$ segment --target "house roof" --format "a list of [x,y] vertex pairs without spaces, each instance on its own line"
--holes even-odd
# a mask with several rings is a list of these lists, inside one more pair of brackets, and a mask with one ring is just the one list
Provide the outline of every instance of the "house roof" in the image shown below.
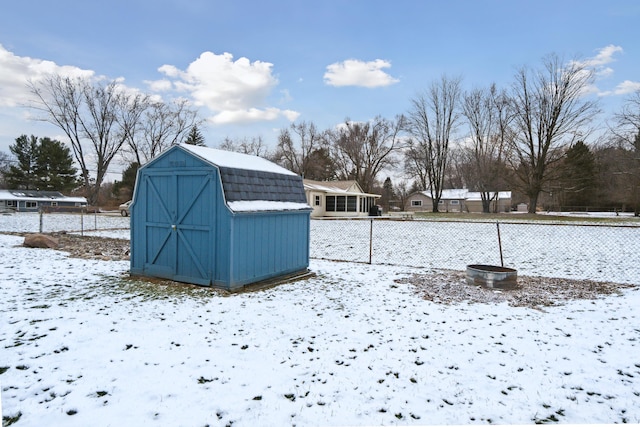
[[78,203],[87,203],[86,197],[72,197],[66,196],[59,192],[53,191],[23,190],[0,190],[0,200],[14,200],[41,201],[60,201]]
[[328,194],[353,195],[364,195],[374,197],[381,197],[381,195],[364,193],[356,180],[336,181],[317,181],[305,179],[304,182],[304,186],[305,190],[308,190],[322,192]]
[[[467,195],[466,200],[482,200],[482,193],[480,192],[469,192]],[[501,191],[499,192],[498,193],[498,198],[499,200],[510,199],[511,197],[511,191]],[[495,197],[496,192],[489,192],[491,197]]]
[[265,211],[310,209],[307,202],[301,177],[286,169],[261,157],[198,146],[182,144],[179,147],[219,169],[223,189],[227,205],[234,211]]

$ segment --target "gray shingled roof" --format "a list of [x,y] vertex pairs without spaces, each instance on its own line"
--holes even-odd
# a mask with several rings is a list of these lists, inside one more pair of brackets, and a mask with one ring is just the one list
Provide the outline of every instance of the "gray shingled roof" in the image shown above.
[[224,167],[219,167],[224,194],[227,202],[240,201],[273,201],[284,202],[307,203],[302,178],[296,175],[287,175],[270,172]]

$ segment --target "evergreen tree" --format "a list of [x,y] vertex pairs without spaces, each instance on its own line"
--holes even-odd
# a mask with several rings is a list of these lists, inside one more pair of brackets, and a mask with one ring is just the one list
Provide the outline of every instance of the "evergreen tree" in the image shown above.
[[203,136],[196,125],[194,125],[187,136],[184,141],[184,143],[192,145],[201,146],[205,146],[205,141]]
[[37,151],[36,168],[36,172],[39,182],[39,186],[40,190],[67,192],[78,186],[77,169],[74,167],[70,149],[59,141],[45,137],[40,139]]
[[37,152],[38,143],[36,136],[27,137],[26,135],[22,135],[16,139],[15,143],[9,147],[10,151],[16,157],[16,165],[10,165],[8,172],[5,175],[8,187],[14,189],[19,189],[30,190],[37,189],[38,181],[36,174]]
[[562,190],[564,197],[563,203],[567,206],[587,206],[593,199],[593,195],[595,188],[596,166],[595,156],[583,141],[579,141],[567,150],[563,164],[561,176]]
[[119,198],[124,199],[130,200],[132,198],[136,182],[137,172],[140,166],[137,162],[132,162],[122,173],[122,181],[115,181],[112,190],[112,194]]
[[387,177],[384,182],[383,185],[382,203],[387,212],[390,210],[390,204],[393,199],[394,195],[394,191],[392,182],[390,177]]
[[78,185],[77,170],[73,165],[73,161],[69,148],[60,142],[46,137],[39,139],[33,135],[29,137],[22,135],[16,139],[14,144],[9,147],[17,160],[16,165],[11,165],[5,176],[8,187],[14,189],[55,191],[66,192]]

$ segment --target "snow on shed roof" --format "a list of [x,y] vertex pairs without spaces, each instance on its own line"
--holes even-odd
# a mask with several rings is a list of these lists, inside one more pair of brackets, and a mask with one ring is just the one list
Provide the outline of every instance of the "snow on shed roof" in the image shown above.
[[296,175],[296,174],[278,165],[263,158],[256,156],[234,152],[187,144],[180,144],[181,147],[211,164],[218,166],[236,169],[253,170],[288,175]]

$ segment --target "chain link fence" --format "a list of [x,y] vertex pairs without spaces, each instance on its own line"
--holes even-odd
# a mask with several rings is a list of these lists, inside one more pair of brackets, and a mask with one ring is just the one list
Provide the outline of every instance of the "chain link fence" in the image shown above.
[[[464,271],[467,265],[476,264],[501,265],[516,269],[520,275],[585,279],[623,283],[640,284],[640,225],[632,223],[622,225],[564,222],[556,223],[542,220],[532,221],[464,221],[424,219],[408,220],[394,220],[386,218],[364,218],[360,219],[311,219],[310,238],[310,257],[316,259]],[[122,217],[117,214],[53,214],[21,213],[0,216],[0,231],[21,232],[65,232],[129,239],[130,217]]]
[[86,213],[82,212],[74,213],[21,212],[21,213],[0,214],[0,231],[31,233],[69,232],[81,234],[90,233],[107,230],[128,230],[130,227],[130,217],[123,217],[118,213],[102,214],[104,213]]
[[331,260],[457,270],[464,271],[467,265],[476,264],[501,265],[518,270],[518,274],[533,276],[574,278],[640,284],[640,225],[600,225],[577,223],[553,223],[541,221],[524,222],[512,221],[468,221],[418,220],[409,221],[367,218],[347,220],[311,220],[310,257]]

